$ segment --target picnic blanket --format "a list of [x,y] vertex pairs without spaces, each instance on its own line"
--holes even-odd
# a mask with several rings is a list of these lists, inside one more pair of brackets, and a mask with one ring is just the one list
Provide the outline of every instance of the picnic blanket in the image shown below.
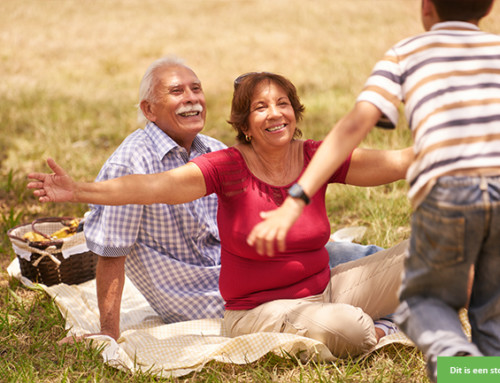
[[[164,323],[130,281],[126,278],[121,309],[121,337],[116,341],[110,337],[98,336],[93,338],[95,343],[102,347],[102,356],[105,362],[113,367],[135,371],[147,371],[162,377],[179,377],[202,369],[207,362],[212,361],[227,363],[244,364],[253,362],[271,352],[282,356],[289,355],[296,356],[303,360],[332,361],[336,359],[324,344],[312,339],[293,334],[273,333],[255,333],[232,338],[228,337],[224,329],[223,320],[218,318],[197,320],[170,324]],[[66,321],[65,325],[69,335],[79,336],[99,332],[99,315],[97,303],[95,279],[78,285],[61,284],[50,286],[40,285],[55,301]],[[401,333],[396,333],[385,337],[366,355],[391,343],[399,343],[412,346],[412,342]],[[29,287],[33,287],[32,283],[21,275],[17,258],[8,266],[8,273]]]

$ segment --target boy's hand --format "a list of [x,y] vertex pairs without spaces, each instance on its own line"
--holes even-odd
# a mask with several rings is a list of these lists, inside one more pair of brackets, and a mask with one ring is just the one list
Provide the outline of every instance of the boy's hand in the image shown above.
[[293,224],[298,218],[304,209],[305,203],[301,200],[287,197],[282,206],[274,210],[266,212],[261,212],[260,215],[263,220],[253,228],[247,239],[248,244],[255,247],[257,252],[261,255],[274,256],[275,248],[282,252],[286,251],[286,235]]

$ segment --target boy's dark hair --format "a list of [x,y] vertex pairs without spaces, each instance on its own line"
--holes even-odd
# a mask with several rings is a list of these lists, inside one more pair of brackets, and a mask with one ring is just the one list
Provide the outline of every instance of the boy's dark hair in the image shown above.
[[441,21],[478,21],[486,15],[494,0],[430,0],[433,2],[437,12]]

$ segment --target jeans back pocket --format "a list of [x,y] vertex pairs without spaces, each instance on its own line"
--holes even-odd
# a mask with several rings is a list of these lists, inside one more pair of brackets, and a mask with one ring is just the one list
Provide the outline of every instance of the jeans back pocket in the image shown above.
[[462,216],[453,216],[449,217],[443,216],[443,212],[439,211],[430,211],[421,207],[413,214],[412,234],[415,240],[415,247],[418,255],[430,266],[437,269],[464,262],[465,258],[464,249],[465,218]]

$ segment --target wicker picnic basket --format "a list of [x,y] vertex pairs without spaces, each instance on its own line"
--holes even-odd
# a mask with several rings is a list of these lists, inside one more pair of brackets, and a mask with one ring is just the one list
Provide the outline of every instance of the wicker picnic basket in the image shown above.
[[[31,281],[49,286],[60,283],[73,284],[79,284],[94,278],[98,256],[88,250],[83,232],[80,230],[64,238],[53,238],[51,234],[68,228],[70,222],[74,223],[74,217],[48,217],[37,219],[29,224],[25,224],[12,228],[7,232],[20,264],[21,274]],[[28,233],[36,233],[41,240],[29,240],[24,236]]]

